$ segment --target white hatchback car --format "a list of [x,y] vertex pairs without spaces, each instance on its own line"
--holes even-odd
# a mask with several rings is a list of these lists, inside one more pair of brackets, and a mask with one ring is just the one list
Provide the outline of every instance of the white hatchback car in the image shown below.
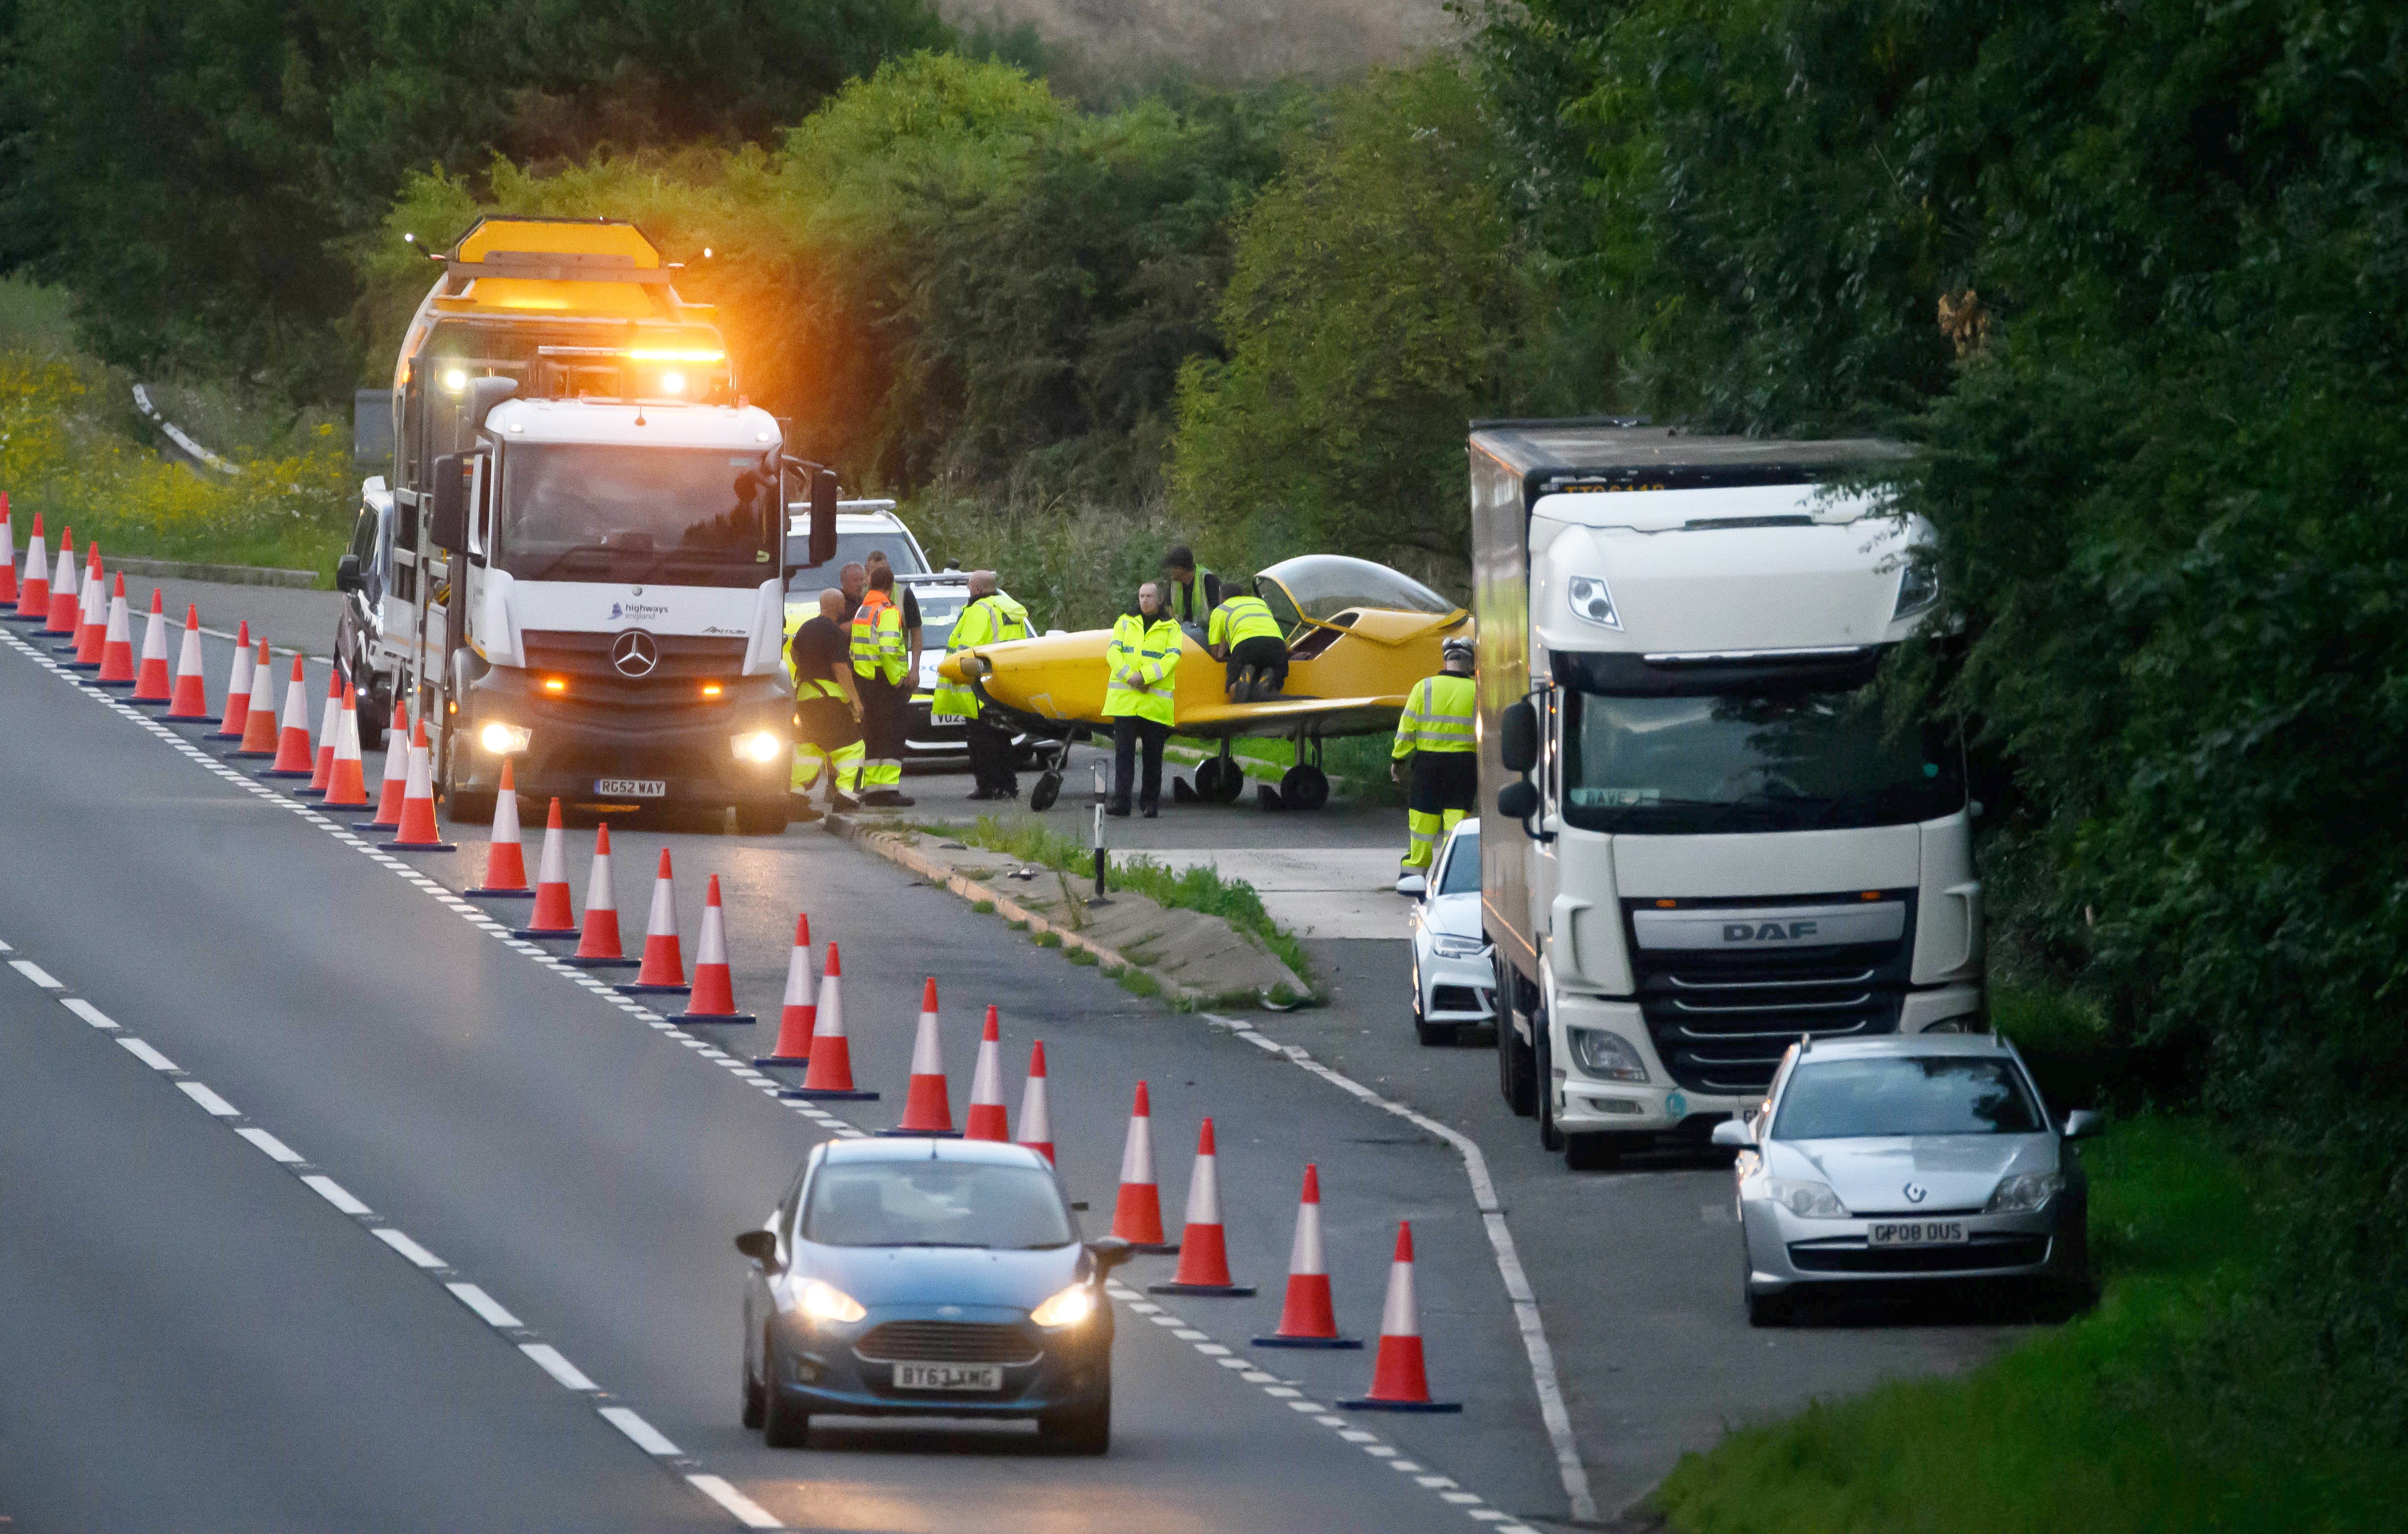
[[1919,1034],[1791,1045],[1758,1111],[1714,1126],[1713,1143],[1737,1148],[1738,1203],[1747,1261],[1746,1303],[1751,1325],[1780,1325],[1802,1293],[1842,1286],[1924,1281],[2009,1280],[2036,1285],[2060,1302],[2087,1294],[2087,1188],[2079,1159],[2067,1142],[2096,1132],[2100,1116],[2081,1111],[2054,1125],[2020,1054],[1999,1036]]
[[1422,1045],[1455,1043],[1464,1030],[1493,1026],[1496,980],[1491,947],[1484,934],[1481,905],[1482,875],[1478,821],[1461,821],[1440,849],[1426,890],[1411,916],[1415,1033]]

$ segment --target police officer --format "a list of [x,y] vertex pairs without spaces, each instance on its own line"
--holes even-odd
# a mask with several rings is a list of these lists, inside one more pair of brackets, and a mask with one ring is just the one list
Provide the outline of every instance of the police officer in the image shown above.
[[864,756],[863,738],[859,725],[861,707],[850,661],[850,643],[842,617],[846,604],[842,591],[830,588],[820,592],[818,615],[799,625],[790,646],[790,662],[796,680],[796,741],[791,787],[794,793],[809,797],[824,773],[829,777],[829,810],[855,810]]
[[1288,667],[1287,647],[1281,628],[1267,603],[1233,583],[1223,587],[1224,597],[1211,612],[1206,645],[1212,656],[1226,663],[1226,690],[1231,703],[1242,703],[1258,696],[1273,696],[1283,689]]
[[1197,628],[1200,632],[1211,612],[1220,603],[1225,588],[1219,578],[1209,570],[1198,571],[1192,550],[1186,545],[1175,545],[1167,552],[1162,562],[1163,600],[1167,615],[1177,624]]
[[[984,716],[977,695],[966,684],[939,680],[931,707],[933,717],[963,717],[975,785],[971,800],[1018,799],[1010,727]],[[990,570],[970,571],[967,579],[971,599],[955,621],[946,646],[948,654],[979,645],[1028,638],[1029,628],[1025,607],[997,590],[996,573]]]
[[1443,671],[1417,682],[1410,694],[1397,728],[1391,777],[1408,782],[1409,849],[1401,861],[1397,891],[1409,894],[1425,889],[1440,840],[1476,805],[1478,784],[1475,754],[1476,687],[1473,680],[1474,646],[1471,638],[1458,635],[1443,640]]
[[1142,781],[1138,802],[1145,819],[1158,815],[1163,750],[1175,720],[1173,692],[1184,635],[1165,609],[1161,589],[1150,581],[1140,588],[1138,611],[1117,619],[1107,652],[1108,677],[1103,713],[1113,724],[1114,771],[1112,794],[1105,813],[1125,818],[1131,812],[1131,778],[1139,748],[1142,746]]
[[867,588],[853,619],[850,647],[851,668],[861,701],[865,755],[860,803],[867,807],[904,808],[916,802],[900,792],[901,766],[909,694],[902,613],[892,597],[893,569],[882,564],[867,570]]

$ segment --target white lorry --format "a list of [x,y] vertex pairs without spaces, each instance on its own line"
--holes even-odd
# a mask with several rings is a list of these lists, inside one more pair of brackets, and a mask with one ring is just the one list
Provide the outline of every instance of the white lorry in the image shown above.
[[1927,523],[1886,510],[1877,494],[1838,487],[1899,455],[1881,441],[1792,442],[1697,436],[1627,422],[1477,422],[1469,441],[1479,694],[1484,929],[1494,949],[1500,1089],[1574,1167],[1599,1167],[1663,1134],[1705,1137],[1714,1122],[1761,1099],[1784,1048],[1800,1038],[1985,1027],[1982,890],[1973,869],[1962,749],[1956,727],[1916,707],[1892,657],[1937,603]]

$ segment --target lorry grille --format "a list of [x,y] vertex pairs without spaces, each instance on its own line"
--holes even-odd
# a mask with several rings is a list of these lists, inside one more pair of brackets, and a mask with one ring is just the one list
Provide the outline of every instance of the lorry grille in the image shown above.
[[527,630],[521,635],[527,669],[579,679],[608,681],[624,687],[641,686],[659,681],[731,677],[740,672],[749,648],[746,638],[668,635],[652,635],[660,657],[653,672],[639,681],[628,679],[613,666],[609,653],[617,633]]

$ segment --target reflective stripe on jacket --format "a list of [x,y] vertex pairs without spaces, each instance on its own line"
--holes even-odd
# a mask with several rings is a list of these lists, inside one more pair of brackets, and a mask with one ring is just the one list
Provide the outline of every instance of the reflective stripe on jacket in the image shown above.
[[[947,644],[948,655],[980,644],[1002,642],[1029,637],[1026,609],[1008,595],[998,593],[972,600],[955,622]],[[931,707],[933,716],[975,717],[979,710],[978,697],[967,684],[939,681]]]
[[1472,676],[1441,673],[1423,679],[1411,692],[1398,723],[1392,756],[1400,760],[1417,751],[1434,753],[1469,753],[1475,749],[1476,685]]
[[1212,611],[1207,639],[1209,645],[1235,644],[1257,637],[1282,638],[1283,631],[1268,606],[1261,598],[1251,595],[1236,595],[1227,598]]
[[1103,710],[1104,717],[1136,716],[1168,726],[1175,722],[1172,696],[1183,637],[1179,625],[1166,616],[1148,624],[1140,615],[1129,614],[1117,619],[1107,652],[1108,680]]
[[873,591],[867,595],[853,620],[851,641],[851,663],[856,677],[882,675],[889,685],[900,685],[905,675],[907,652],[900,609],[886,594]]

